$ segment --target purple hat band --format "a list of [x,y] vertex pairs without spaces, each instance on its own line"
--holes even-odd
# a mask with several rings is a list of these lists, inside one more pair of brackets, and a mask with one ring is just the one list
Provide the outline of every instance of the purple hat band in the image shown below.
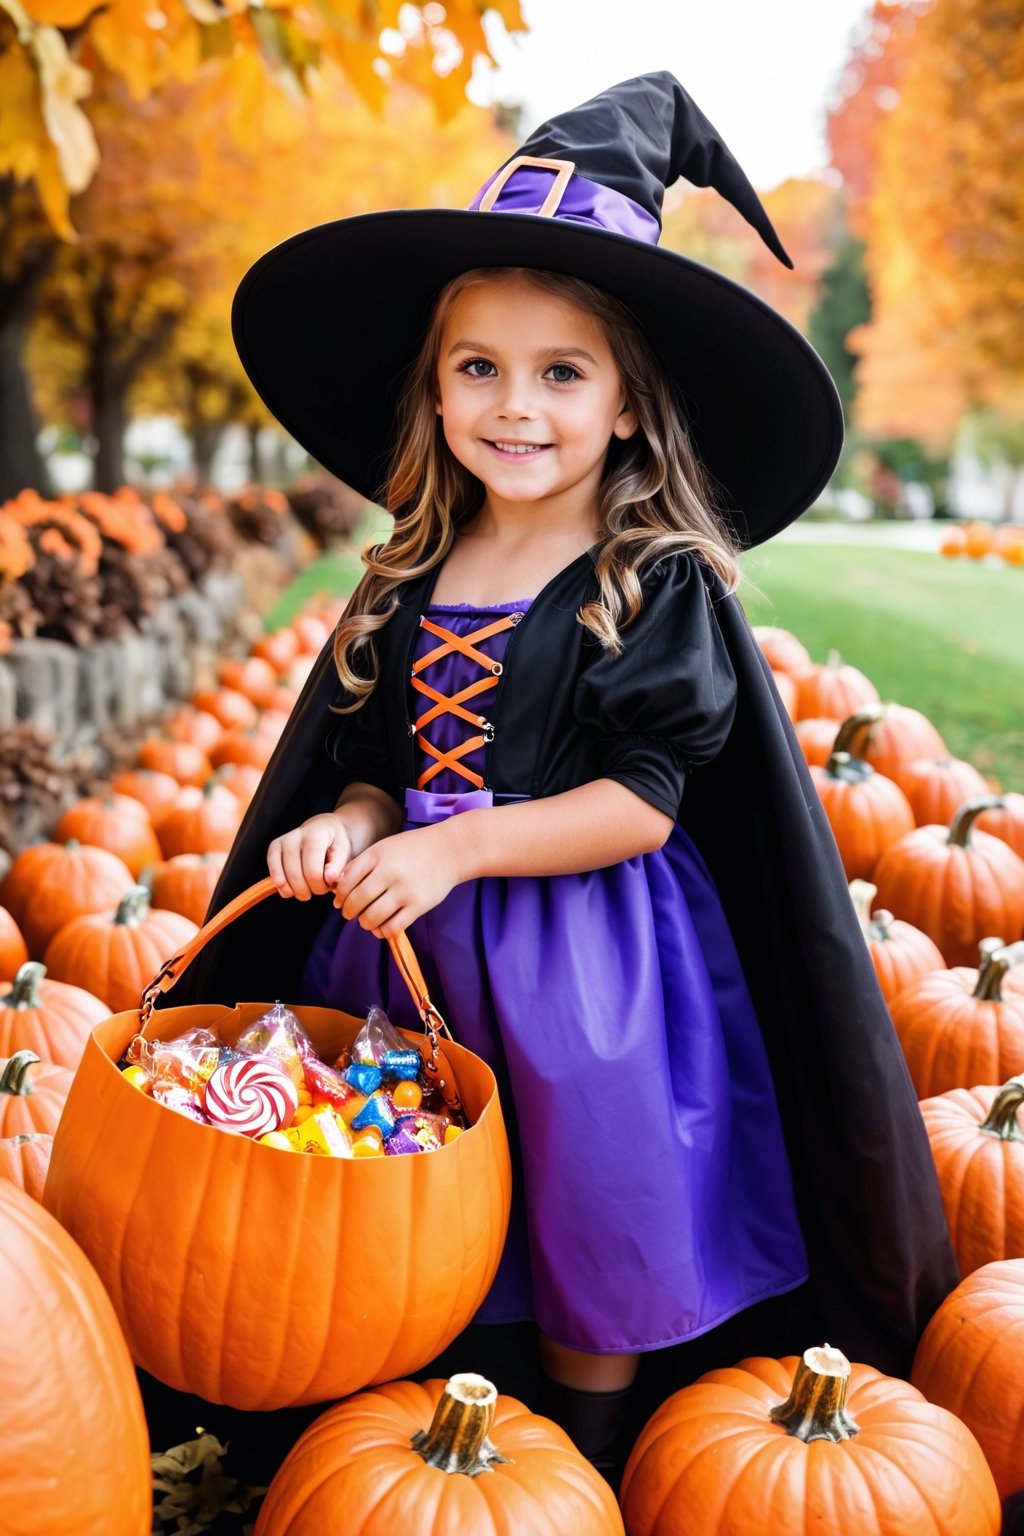
[[576,174],[573,162],[518,156],[488,180],[470,203],[469,211],[529,213],[599,228],[651,244],[657,244],[660,232],[658,220],[626,195]]

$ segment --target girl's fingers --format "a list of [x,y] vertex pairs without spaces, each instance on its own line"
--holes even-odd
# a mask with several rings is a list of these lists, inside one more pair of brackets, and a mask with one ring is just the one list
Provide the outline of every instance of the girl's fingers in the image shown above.
[[282,861],[281,844],[282,840],[278,838],[270,844],[267,853],[268,872],[281,896],[285,897],[291,897],[293,893],[285,875]]
[[308,900],[312,893],[305,874],[306,864],[303,854],[302,838],[295,834],[289,834],[282,842],[282,860],[285,876],[296,898],[300,900]]
[[351,890],[342,900],[336,891],[335,898],[335,905],[340,907],[344,916],[349,919],[360,916],[370,904],[384,896],[388,889],[388,882],[372,872]]
[[401,909],[392,893],[386,892],[362,909],[358,919],[361,927],[372,931],[379,930]]
[[339,829],[330,846],[324,868],[324,880],[328,888],[336,888],[337,884],[344,872],[350,848],[350,844],[345,833]]
[[335,883],[335,904],[340,906],[347,897],[374,867],[374,861],[371,850],[367,850],[348,861]]
[[399,936],[410,924],[416,915],[409,907],[401,907],[374,932],[378,938],[385,940]]

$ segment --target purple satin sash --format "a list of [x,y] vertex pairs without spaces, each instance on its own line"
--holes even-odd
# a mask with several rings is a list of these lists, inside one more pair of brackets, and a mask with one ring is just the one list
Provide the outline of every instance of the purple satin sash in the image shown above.
[[[557,220],[586,224],[657,245],[661,228],[657,219],[624,194],[574,173],[569,181],[560,203],[552,217]],[[546,169],[523,167],[514,171],[499,193],[491,212],[538,213],[550,189],[555,173]],[[480,189],[468,207],[470,212],[476,210],[487,189],[501,172],[497,171]]]
[[487,789],[448,793],[438,793],[407,788],[405,792],[406,821],[413,826],[431,825],[467,810],[485,808],[531,798],[524,795],[496,794]]

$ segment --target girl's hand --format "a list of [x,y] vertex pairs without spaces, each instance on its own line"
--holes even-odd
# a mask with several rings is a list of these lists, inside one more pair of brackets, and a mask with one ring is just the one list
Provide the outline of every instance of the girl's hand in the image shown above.
[[268,871],[279,893],[285,897],[295,896],[298,900],[308,900],[311,895],[321,895],[334,888],[351,856],[352,842],[344,818],[336,813],[325,813],[314,816],[295,829],[274,840],[267,849]]
[[440,903],[461,878],[446,840],[435,835],[439,828],[412,829],[382,839],[349,861],[335,888],[334,903],[347,919],[358,918],[360,925],[382,938],[393,937],[407,928],[414,920]]

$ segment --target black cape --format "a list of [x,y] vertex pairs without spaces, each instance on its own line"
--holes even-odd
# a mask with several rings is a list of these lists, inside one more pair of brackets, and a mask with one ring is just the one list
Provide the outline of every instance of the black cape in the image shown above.
[[[510,638],[494,711],[498,729],[488,755],[489,786],[497,792],[548,796],[600,776],[613,777],[677,817],[703,854],[721,894],[768,1048],[811,1266],[811,1281],[784,1301],[789,1322],[772,1336],[788,1351],[827,1341],[883,1370],[906,1375],[920,1331],[958,1278],[918,1103],[853,910],[834,839],[767,666],[738,602],[693,555],[671,556],[644,573],[644,610],[623,632],[625,653],[612,660],[575,617],[583,602],[598,594],[590,551],[550,581]],[[374,782],[401,800],[404,785],[415,785],[416,745],[408,731],[410,669],[420,615],[433,590],[436,570],[403,589],[401,606],[378,636],[382,678],[365,706],[354,715],[338,716],[329,707],[343,698],[328,643],[307,681],[233,846],[214,896],[211,913],[266,874],[266,849],[272,838],[335,802],[346,781]],[[296,997],[297,980],[326,909],[325,902],[270,899],[235,923],[199,957],[161,1004]],[[775,1353],[746,1337],[736,1350]]]

